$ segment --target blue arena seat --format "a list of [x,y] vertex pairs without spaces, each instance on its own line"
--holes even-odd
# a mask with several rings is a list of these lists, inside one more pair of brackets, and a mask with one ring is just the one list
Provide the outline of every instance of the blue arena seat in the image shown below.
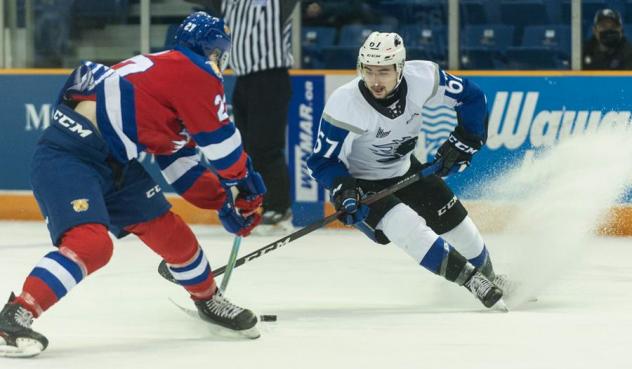
[[317,47],[330,46],[334,45],[336,34],[336,29],[333,27],[302,27],[302,46],[315,46]]
[[302,39],[301,39],[303,48],[302,53],[302,67],[310,69],[318,68],[320,69],[325,67],[323,59],[323,55],[322,48],[334,45],[337,30],[332,27],[304,27],[302,30]]
[[376,24],[358,25],[355,24],[351,25],[343,26],[340,31],[340,38],[337,46],[346,46],[359,48],[363,42],[368,36],[371,33],[375,31],[384,32],[393,32],[394,28],[393,25],[385,24]]
[[499,51],[495,49],[474,47],[470,48],[465,47],[460,50],[461,69],[504,69],[504,64],[501,60]]
[[334,46],[322,48],[322,65],[318,68],[333,69],[355,69],[358,56],[359,44],[353,47],[347,46]]
[[473,26],[467,26],[462,29],[461,36],[461,46],[468,48],[480,48],[495,49],[502,51],[513,45],[514,31],[514,27],[509,25],[475,25]]
[[74,1],[73,8],[74,16],[77,17],[91,18],[107,20],[120,20],[126,17],[128,13],[128,6],[129,8],[128,0],[82,0],[80,1]]
[[568,55],[570,54],[571,44],[570,26],[557,25],[555,26],[531,26],[525,27],[521,46],[526,47],[539,47],[543,48],[556,49],[561,51]]
[[460,14],[461,24],[466,25],[475,25],[490,24],[490,18],[487,10],[487,6],[485,2],[481,0],[467,1],[469,0],[460,0]]
[[396,18],[400,24],[405,23],[413,23],[424,24],[430,26],[434,26],[445,25],[447,21],[447,1],[427,0],[383,0],[381,1],[372,1],[366,3],[371,3],[372,8],[384,17]]
[[546,7],[544,1],[538,0],[515,0],[509,1],[505,0],[500,5],[500,11],[501,23],[509,25],[513,25],[518,28],[521,28],[528,25],[536,25],[547,24],[551,21]]
[[526,70],[541,69],[568,69],[568,60],[564,60],[558,51],[549,48],[535,47],[510,47],[505,53],[507,60],[507,69],[522,69]]
[[70,26],[71,22],[71,15],[70,10],[73,0],[51,0],[44,2],[33,2],[33,21],[34,25],[32,38],[34,51],[34,67],[61,67],[63,60],[70,48],[71,44],[70,38],[71,32]]
[[441,55],[445,55],[447,47],[447,30],[445,26],[428,27],[417,25],[408,25],[400,27],[399,32],[403,39],[406,46],[415,48],[424,49],[431,54],[439,56]]
[[[623,27],[624,34],[628,41],[631,42],[632,42],[632,24],[628,23],[630,24],[624,24]],[[592,32],[592,31],[593,30],[589,31]]]
[[413,47],[406,47],[406,60],[430,60],[434,62],[440,63],[444,58],[444,56],[435,53],[425,48]]
[[626,22],[630,22],[632,19],[632,0],[626,0],[624,4],[623,5],[622,9],[617,10],[621,10],[621,14],[624,23]]

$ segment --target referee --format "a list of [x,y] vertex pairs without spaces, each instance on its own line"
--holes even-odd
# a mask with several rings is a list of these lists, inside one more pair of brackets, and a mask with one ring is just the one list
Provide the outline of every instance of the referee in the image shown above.
[[210,5],[213,14],[221,14],[232,33],[232,45],[230,61],[231,67],[237,77],[232,100],[235,123],[242,135],[245,149],[251,157],[255,168],[263,177],[268,191],[264,198],[262,222],[258,230],[266,233],[266,228],[279,228],[283,230],[291,223],[289,176],[285,155],[287,119],[291,90],[288,69],[292,67],[293,61],[291,53],[291,27],[290,14],[299,0],[211,0]]

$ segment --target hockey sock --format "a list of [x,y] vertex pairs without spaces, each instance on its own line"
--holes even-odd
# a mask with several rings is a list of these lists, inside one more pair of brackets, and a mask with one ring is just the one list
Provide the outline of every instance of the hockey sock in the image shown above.
[[58,251],[51,252],[44,256],[27,277],[24,283],[22,292],[15,301],[23,306],[37,317],[66,295],[71,289],[88,275],[105,265],[110,260],[113,250],[113,245],[105,226],[98,224],[85,224],[73,228],[64,234]]
[[477,268],[482,266],[488,257],[488,252],[486,248],[482,237],[478,229],[469,216],[467,216],[463,221],[451,230],[440,235],[444,239],[451,245],[461,254],[469,260]]
[[176,264],[166,263],[174,278],[190,293],[193,300],[208,300],[213,294],[217,287],[208,262],[202,249],[198,247],[195,255],[187,262],[180,264]]
[[388,211],[380,221],[377,226],[386,236],[392,242],[403,250],[419,263],[420,263],[438,236],[435,232],[427,226],[425,220],[421,217],[412,209],[408,206],[400,203]]
[[378,226],[390,240],[405,251],[422,266],[434,273],[442,276],[451,281],[461,285],[467,281],[475,269],[471,263],[445,240],[439,236],[427,226],[424,219],[408,206],[404,204],[398,204],[389,211],[380,222]]
[[170,211],[163,215],[149,221],[131,226],[125,229],[136,235],[149,247],[166,261],[172,274],[189,293],[194,300],[205,300],[211,297],[216,289],[215,280],[206,257],[190,227],[177,215]]
[[475,267],[462,255],[443,239],[439,236],[422,260],[420,264],[434,273],[442,276],[449,281],[462,285],[468,280],[475,271]]

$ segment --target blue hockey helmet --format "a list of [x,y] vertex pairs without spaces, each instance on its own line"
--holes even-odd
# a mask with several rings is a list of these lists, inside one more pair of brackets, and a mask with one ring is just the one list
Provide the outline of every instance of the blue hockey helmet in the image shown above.
[[194,52],[208,58],[211,54],[216,54],[218,66],[223,71],[227,65],[230,53],[231,42],[230,31],[222,19],[211,16],[205,12],[200,11],[191,14],[182,22],[176,31],[175,36],[175,45],[189,48]]

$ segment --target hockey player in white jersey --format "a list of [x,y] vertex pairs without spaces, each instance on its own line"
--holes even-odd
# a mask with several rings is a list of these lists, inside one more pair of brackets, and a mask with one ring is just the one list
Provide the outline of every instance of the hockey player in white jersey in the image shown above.
[[[423,267],[470,290],[487,307],[491,307],[501,300],[503,292],[494,282],[495,277],[489,254],[479,231],[458,199],[441,178],[465,169],[487,139],[487,109],[485,94],[472,82],[449,74],[431,61],[405,61],[406,53],[402,38],[396,33],[373,32],[360,48],[357,67],[360,76],[335,90],[327,101],[320,123],[318,137],[308,164],[314,178],[322,185],[331,190],[331,199],[337,210],[345,210],[340,220],[359,229],[375,242],[385,244],[392,242],[402,249]],[[391,195],[368,206],[360,203],[361,197],[389,186],[408,175],[421,171],[425,167],[412,155],[422,123],[421,112],[425,104],[449,104],[457,111],[458,125],[438,151],[436,159],[442,163],[437,175],[427,177]]]

